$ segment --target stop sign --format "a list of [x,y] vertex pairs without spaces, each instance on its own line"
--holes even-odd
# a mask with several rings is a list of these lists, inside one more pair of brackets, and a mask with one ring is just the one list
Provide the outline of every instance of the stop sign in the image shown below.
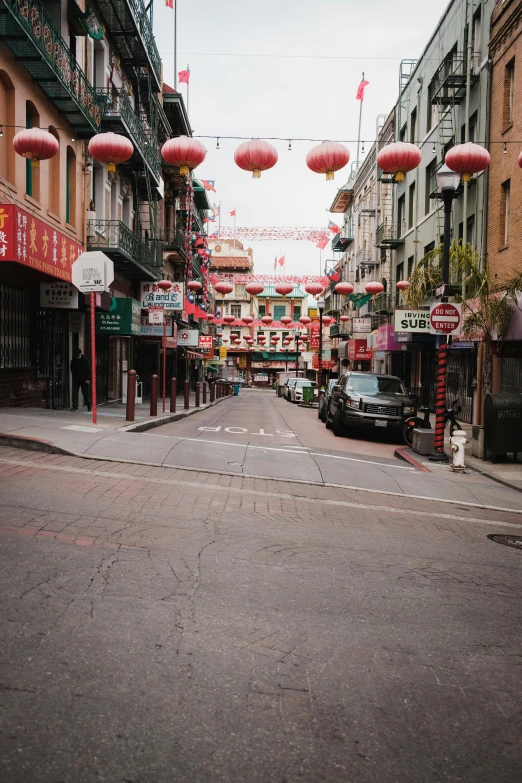
[[461,305],[450,303],[438,303],[431,306],[430,311],[430,325],[433,332],[444,334],[451,334],[457,332],[461,324]]

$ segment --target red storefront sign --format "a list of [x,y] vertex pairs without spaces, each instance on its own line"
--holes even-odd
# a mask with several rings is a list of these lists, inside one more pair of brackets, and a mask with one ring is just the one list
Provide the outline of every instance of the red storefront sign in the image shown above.
[[[328,360],[322,359],[322,370],[332,370],[336,368],[338,364],[338,360]],[[318,353],[312,356],[312,369],[319,369]]]
[[372,358],[372,352],[368,348],[366,339],[352,339],[348,341],[348,359],[352,361],[370,361]]
[[313,321],[310,325],[310,349],[319,349],[319,334],[320,333],[319,322]]
[[14,205],[5,205],[0,205],[0,261],[15,262],[30,267],[48,275],[70,282],[72,278],[71,271],[72,265],[83,251],[83,246],[74,241],[38,218]]

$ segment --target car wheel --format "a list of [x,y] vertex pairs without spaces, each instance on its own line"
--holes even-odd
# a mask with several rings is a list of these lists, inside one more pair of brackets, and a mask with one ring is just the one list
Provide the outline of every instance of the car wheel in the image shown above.
[[332,431],[336,437],[340,437],[344,435],[345,431],[344,425],[343,425],[341,417],[341,411],[338,409],[334,415],[332,421]]

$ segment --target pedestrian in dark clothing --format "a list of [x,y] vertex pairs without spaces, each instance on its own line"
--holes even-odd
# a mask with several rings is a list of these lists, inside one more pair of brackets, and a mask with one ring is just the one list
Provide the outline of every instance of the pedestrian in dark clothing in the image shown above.
[[81,387],[84,403],[90,412],[91,408],[91,399],[90,388],[91,374],[89,364],[81,349],[77,349],[76,355],[71,361],[70,368],[73,381],[73,402],[71,410],[75,411],[78,410],[78,392]]

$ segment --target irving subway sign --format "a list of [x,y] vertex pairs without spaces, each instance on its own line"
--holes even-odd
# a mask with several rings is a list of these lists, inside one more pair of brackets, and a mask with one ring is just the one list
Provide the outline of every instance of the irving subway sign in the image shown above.
[[397,308],[394,312],[394,332],[400,332],[430,334],[430,309],[409,309]]

